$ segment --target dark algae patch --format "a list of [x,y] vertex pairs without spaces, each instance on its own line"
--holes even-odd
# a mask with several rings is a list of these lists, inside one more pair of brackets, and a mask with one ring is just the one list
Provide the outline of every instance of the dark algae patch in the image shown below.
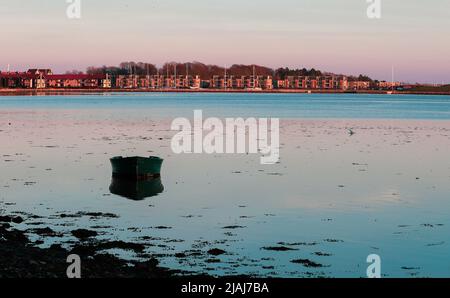
[[72,235],[79,239],[88,239],[86,238],[94,237],[98,235],[99,234],[95,231],[84,229],[79,229],[71,231]]
[[312,261],[307,259],[295,259],[297,260],[292,260],[291,262],[296,264],[300,264],[304,266],[304,267],[311,268],[319,268],[324,267],[323,265]]
[[333,239],[326,239],[323,241],[330,243],[341,243],[345,242],[343,240]]
[[333,255],[329,253],[319,252],[314,252],[313,254],[317,256],[321,256],[326,257],[332,256]]
[[208,254],[216,256],[221,255],[226,253],[225,251],[220,249],[214,248],[215,249],[210,249],[208,252]]
[[284,246],[314,246],[318,244],[317,242],[294,242],[290,243],[284,242],[279,242],[276,244]]
[[221,228],[223,229],[240,229],[245,228],[245,226],[235,225],[231,225],[229,226],[225,226]]
[[168,229],[172,229],[172,227],[164,226],[156,226],[151,228],[155,229],[164,230]]
[[81,211],[74,214],[69,214],[63,213],[59,214],[59,217],[62,218],[80,218],[86,216],[86,217],[97,218],[119,218],[119,216],[115,214],[110,213],[94,212],[83,212]]
[[419,270],[422,268],[418,267],[410,267],[404,266],[400,268],[403,270]]
[[62,237],[62,234],[54,231],[54,230],[48,227],[44,227],[46,228],[41,228],[29,229],[25,232],[36,234],[41,236],[54,237]]
[[284,246],[270,246],[268,247],[262,247],[263,250],[274,251],[294,251],[299,249],[297,249]]
[[221,261],[221,260],[216,258],[213,258],[205,260],[206,263],[220,263]]
[[6,223],[14,223],[19,224],[23,222],[24,221],[22,217],[18,216],[0,216],[0,224],[1,222]]
[[[0,223],[0,278],[67,278],[66,272],[67,268],[67,256],[76,252],[61,247],[59,244],[55,244],[50,247],[45,249],[34,247],[23,231],[16,230],[11,227],[9,223]],[[159,267],[157,259],[151,258],[145,261],[126,261],[110,254],[99,254],[87,255],[80,253],[83,265],[82,278],[160,278],[169,277],[177,272]],[[122,247],[123,243],[108,242],[105,247]],[[49,234],[51,229],[48,229],[45,234]],[[129,243],[124,246],[130,247]]]

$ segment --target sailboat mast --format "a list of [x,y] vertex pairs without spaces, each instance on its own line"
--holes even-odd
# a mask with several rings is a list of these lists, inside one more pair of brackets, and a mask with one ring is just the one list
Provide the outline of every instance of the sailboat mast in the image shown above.
[[394,66],[392,66],[392,71],[391,75],[392,73],[391,79],[392,79],[391,83],[392,91],[394,91]]
[[174,81],[174,86],[176,90],[177,87],[177,66],[175,62],[174,67],[174,78],[175,76]]
[[253,89],[257,88],[256,87],[256,83],[255,70],[255,65],[253,65]]
[[227,89],[227,82],[228,84],[227,77],[227,67],[225,64],[224,73],[224,87],[226,91]]
[[166,80],[166,86],[164,87],[169,88],[170,88],[169,81],[170,83],[169,72],[169,64],[167,64],[166,69],[167,73]]
[[187,86],[185,87],[189,88],[190,87],[189,72],[189,63],[186,63],[186,84]]

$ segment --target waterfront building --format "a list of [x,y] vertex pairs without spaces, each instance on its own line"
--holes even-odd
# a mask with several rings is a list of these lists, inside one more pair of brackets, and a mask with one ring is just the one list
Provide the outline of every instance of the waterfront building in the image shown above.
[[138,88],[138,76],[136,75],[119,75],[116,79],[116,86],[117,88],[126,89],[133,89]]
[[390,89],[402,86],[400,82],[395,82],[379,81],[378,83],[377,81],[376,87],[380,89]]
[[350,81],[348,84],[350,90],[366,90],[370,89],[371,82],[369,81]]
[[111,83],[107,75],[97,74],[99,75],[93,74],[54,74],[50,75],[47,75],[44,77],[46,81],[46,87],[51,88],[103,88],[103,86],[111,86]]
[[220,75],[214,75],[210,78],[203,78],[198,75],[171,75],[167,76],[161,75],[120,75],[116,76],[113,83],[109,74],[53,74],[50,69],[30,69],[26,72],[4,72],[0,73],[0,88],[7,88],[111,88],[114,84],[114,88],[125,89],[198,89],[202,88],[221,89],[243,89],[254,90],[261,89],[265,90],[280,89],[302,89],[309,90],[313,89],[334,90],[360,90],[372,88],[384,89],[388,89],[401,85],[397,82],[392,83],[384,81],[375,83],[365,81],[348,81],[347,77],[343,76],[328,75],[318,76],[287,76],[284,78],[275,80],[270,76],[248,75],[250,76]]

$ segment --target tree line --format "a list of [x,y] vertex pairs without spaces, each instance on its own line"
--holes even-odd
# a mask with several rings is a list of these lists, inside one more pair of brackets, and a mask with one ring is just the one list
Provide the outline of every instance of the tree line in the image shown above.
[[[309,69],[304,68],[298,69],[291,69],[287,67],[274,69],[268,67],[257,65],[251,65],[235,64],[225,69],[225,67],[197,62],[180,63],[178,62],[165,62],[162,67],[158,68],[155,64],[142,62],[130,62],[121,62],[118,66],[103,66],[99,67],[91,66],[86,69],[86,74],[107,74],[115,76],[120,75],[128,75],[132,74],[137,75],[172,75],[176,74],[185,76],[190,75],[194,76],[198,75],[202,78],[209,78],[216,75],[225,76],[225,70],[227,75],[240,76],[250,76],[254,74],[261,76],[271,76],[277,79],[283,80],[289,76],[321,76],[325,74],[329,74],[313,68]],[[350,76],[348,80],[355,80],[372,81],[372,79],[365,75],[359,75],[359,77],[354,76]],[[73,73],[76,71],[70,71]]]

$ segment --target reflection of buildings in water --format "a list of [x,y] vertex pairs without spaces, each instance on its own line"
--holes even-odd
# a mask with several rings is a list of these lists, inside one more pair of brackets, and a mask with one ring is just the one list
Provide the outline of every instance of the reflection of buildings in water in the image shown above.
[[124,179],[117,178],[113,177],[111,183],[109,190],[113,194],[117,195],[133,200],[142,200],[146,198],[156,196],[164,191],[164,187],[160,177],[149,179],[142,180]]

